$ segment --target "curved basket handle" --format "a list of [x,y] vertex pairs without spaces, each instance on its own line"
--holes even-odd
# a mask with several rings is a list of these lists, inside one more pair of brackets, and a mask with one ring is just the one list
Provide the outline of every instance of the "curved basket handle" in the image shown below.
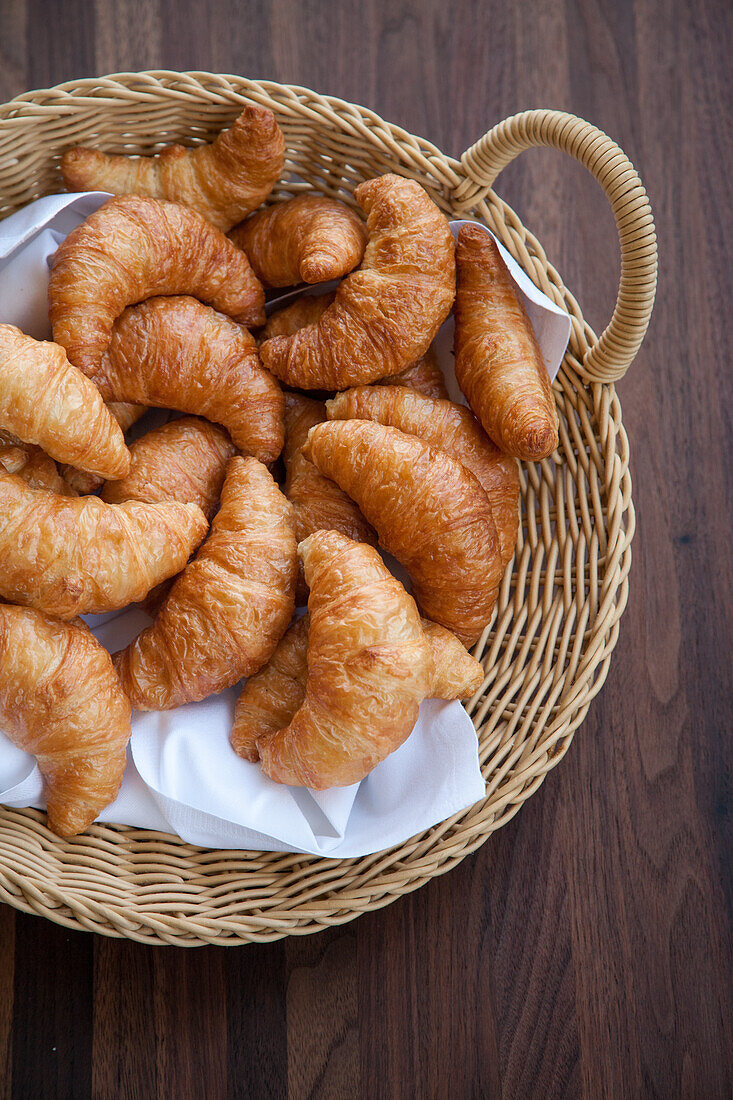
[[548,146],[568,153],[589,169],[603,188],[611,204],[620,240],[621,274],[618,295],[612,319],[597,342],[585,354],[583,363],[586,374],[592,381],[611,382],[622,377],[634,359],[647,329],[654,301],[657,278],[657,250],[655,228],[650,204],[638,174],[620,147],[598,128],[571,114],[548,110],[530,110],[510,117],[490,130],[462,155],[461,162],[467,178],[455,189],[454,198],[460,206],[470,207],[485,198],[501,170],[526,148]]

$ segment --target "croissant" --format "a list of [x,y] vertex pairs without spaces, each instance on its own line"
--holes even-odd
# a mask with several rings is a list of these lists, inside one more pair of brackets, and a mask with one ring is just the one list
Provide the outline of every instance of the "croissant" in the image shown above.
[[259,760],[258,740],[269,736],[288,725],[303,702],[307,675],[307,662],[309,619],[307,614],[294,622],[280,640],[268,663],[247,681],[237,701],[230,741],[235,752],[250,763]]
[[361,267],[338,284],[334,303],[325,310],[319,321],[287,337],[276,337],[261,344],[263,364],[288,385],[305,389],[337,389],[368,382],[400,372],[424,354],[451,307],[455,293],[455,267],[453,239],[446,219],[418,183],[390,174],[362,183],[356,188],[355,197],[366,214],[369,239]]
[[194,559],[175,582],[154,623],[114,657],[115,666],[134,707],[141,710],[165,710],[217,693],[257,671],[270,657],[293,615],[297,562],[297,544],[291,528],[290,506],[263,465],[254,459],[233,457],[228,464],[220,509],[212,524],[211,534]]
[[268,463],[279,456],[284,440],[283,396],[278,383],[260,365],[256,342],[244,327],[190,297],[156,297],[126,310],[114,323],[110,343],[94,379],[106,401],[128,400],[197,414],[226,427],[236,448]]
[[482,686],[485,676],[482,666],[467,650],[454,633],[436,623],[423,619],[422,625],[433,656],[433,671],[429,697],[447,700],[468,699]]
[[331,478],[354,499],[377,532],[380,544],[405,567],[412,581],[414,595],[426,617],[450,629],[467,645],[476,641],[491,616],[503,570],[497,533],[488,497],[473,474],[452,457],[417,438],[391,427],[367,421],[353,420],[316,425],[310,432],[302,452],[324,476]]
[[[96,492],[103,484],[105,479],[89,472],[80,470],[71,465],[65,464],[60,467],[59,471],[62,481],[62,487],[58,489],[50,485],[44,487],[52,488],[56,491],[73,495],[86,495]],[[117,422],[124,433],[146,413],[146,406],[124,403],[111,402],[106,404],[109,413]]]
[[259,742],[263,772],[277,782],[320,789],[356,783],[405,741],[416,723],[420,701],[428,694],[433,659],[413,599],[389,572],[376,549],[353,541],[334,531],[319,531],[298,546],[310,591],[306,690],[304,700],[288,726]]
[[244,324],[264,324],[264,292],[242,252],[197,212],[174,203],[134,196],[110,199],[67,236],[53,256],[49,282],[49,311],[54,341],[64,347],[71,362],[92,378],[97,372],[103,355],[109,344],[113,322],[127,306],[156,295],[190,294]]
[[558,415],[543,357],[529,319],[494,240],[478,226],[464,226],[460,229],[456,251],[458,279],[455,309],[455,373],[460,387],[487,433],[500,449],[525,461],[538,461],[550,455],[558,447]]
[[325,529],[337,530],[353,540],[376,544],[376,535],[350,497],[333,481],[321,475],[312,463],[302,455],[301,449],[312,426],[326,421],[326,406],[322,403],[294,393],[286,393],[285,398],[286,439],[283,454],[286,472],[285,493],[294,506],[294,523],[298,543],[315,531]]
[[94,384],[68,361],[63,348],[53,343],[36,341],[11,324],[0,324],[0,428],[10,432],[25,442],[41,446],[50,457],[61,462],[71,463],[100,476],[111,478],[124,476],[129,468],[130,458],[121,429],[106,408]]
[[431,400],[401,386],[382,386],[378,387],[360,387],[345,391],[326,403],[328,419],[351,419],[372,420],[391,426],[418,437],[453,456],[474,474],[489,498],[499,538],[503,566],[512,558],[518,530],[519,475],[516,460],[501,453],[485,434],[469,409],[447,400]]
[[245,108],[229,129],[222,132],[213,143],[191,149],[175,144],[165,147],[158,155],[150,157],[117,156],[82,147],[73,148],[62,155],[61,168],[65,185],[69,191],[104,190],[117,195],[132,194],[170,200],[192,208],[221,230],[225,232],[262,203],[281,176],[284,162],[284,137],[271,110],[251,104]]
[[183,417],[151,431],[130,445],[131,465],[129,474],[123,479],[106,483],[100,496],[106,503],[121,503],[129,499],[155,503],[169,501],[197,503],[209,521],[215,512],[224,480],[226,464],[236,452],[226,431],[197,417]]
[[[267,665],[246,682],[235,707],[234,723],[230,739],[233,748],[238,755],[251,762],[259,760],[257,743],[288,725],[303,701],[306,686],[309,619],[307,614],[292,624],[281,640]],[[426,639],[430,645],[433,659],[429,696],[446,700],[467,698],[476,692],[485,679],[483,669],[453,634],[441,626],[423,619],[422,624]]]
[[[335,292],[317,296],[304,294],[289,305],[271,315],[259,337],[260,344],[265,340],[281,335],[289,336],[308,325],[316,323],[335,298]],[[443,374],[431,347],[415,362],[394,376],[379,380],[374,384],[409,386],[425,396],[437,398],[448,398]]]
[[260,333],[259,338],[260,344],[266,340],[279,336],[290,336],[301,329],[318,321],[327,308],[335,300],[335,291],[318,296],[310,294],[304,294],[296,298],[291,304],[272,313]]
[[301,282],[313,284],[339,278],[354,269],[362,260],[367,239],[366,227],[362,219],[343,202],[318,195],[302,195],[273,205],[252,215],[229,233],[230,240],[245,252],[256,275],[266,287],[291,286]]
[[40,447],[22,442],[10,434],[0,430],[0,474],[16,474],[32,488],[41,488],[69,496],[76,496],[75,491],[63,480],[55,463]]
[[0,604],[0,725],[13,743],[35,756],[44,780],[49,829],[65,838],[83,832],[118,795],[126,762],[126,746],[130,736],[130,705],[113,670],[110,657],[85,626],[60,622],[33,610]]
[[428,398],[441,399],[448,399],[448,394],[443,374],[431,346],[421,358],[401,372],[390,377],[378,380],[375,384],[382,386],[401,386],[408,387]]
[[68,620],[82,614],[112,611],[142,599],[156,584],[181,570],[207,530],[206,519],[197,505],[173,503],[153,504],[133,502],[111,506],[94,497],[67,498],[48,491],[31,489],[19,476],[0,476],[0,597]]

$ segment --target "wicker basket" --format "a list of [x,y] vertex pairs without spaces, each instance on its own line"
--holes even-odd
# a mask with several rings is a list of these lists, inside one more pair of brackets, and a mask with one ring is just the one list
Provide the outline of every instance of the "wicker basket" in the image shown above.
[[[496,233],[538,286],[572,315],[572,341],[554,388],[560,412],[560,446],[553,458],[522,470],[523,521],[513,566],[505,574],[494,619],[475,650],[487,669],[484,687],[468,708],[478,731],[487,795],[482,802],[395,848],[369,857],[335,860],[272,853],[202,850],[169,835],[103,824],[66,843],[49,833],[39,811],[0,809],[0,900],[68,926],[150,943],[231,945],[313,932],[383,906],[456,865],[510,819],[560,760],[605,678],[625,605],[634,525],[627,441],[613,384],[631,364],[649,323],[656,283],[656,243],[651,211],[638,175],[622,151],[601,131],[574,116],[545,110],[521,113],[493,128],[457,161],[366,109],[296,87],[203,73],[150,72],[76,81],[49,90],[30,92],[0,107],[0,218],[41,195],[61,190],[59,155],[80,142],[115,152],[151,152],[174,140],[190,144],[210,139],[250,101],[272,108],[286,135],[286,178],[276,197],[310,186],[348,200],[357,182],[391,170],[420,180],[447,215],[479,218]],[[564,150],[584,164],[602,185],[613,208],[621,244],[621,283],[613,319],[598,340],[537,242],[490,188],[501,169],[523,150],[539,144]]]

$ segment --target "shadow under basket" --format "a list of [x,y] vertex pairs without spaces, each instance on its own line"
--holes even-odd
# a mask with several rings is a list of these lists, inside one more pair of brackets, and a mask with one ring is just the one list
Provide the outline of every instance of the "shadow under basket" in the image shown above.
[[[638,175],[620,148],[597,128],[571,115],[547,110],[525,111],[495,126],[457,160],[362,107],[301,88],[223,75],[158,71],[81,80],[23,95],[0,107],[0,219],[42,195],[63,190],[58,161],[64,150],[81,143],[120,153],[151,153],[174,140],[190,145],[212,140],[251,101],[272,108],[286,136],[286,174],[273,199],[310,187],[353,204],[353,188],[364,179],[392,171],[418,180],[447,216],[479,219],[500,238],[538,287],[572,316],[571,342],[554,388],[560,419],[560,447],[550,459],[522,468],[522,522],[514,559],[505,572],[494,617],[474,651],[486,670],[484,686],[467,707],[477,730],[487,796],[477,804],[396,847],[368,857],[335,860],[291,854],[199,849],[171,835],[120,826],[95,825],[84,835],[65,842],[49,832],[42,812],[0,808],[0,901],[71,927],[153,944],[232,945],[311,933],[379,908],[454,867],[511,818],[561,760],[607,674],[626,601],[634,523],[627,439],[614,386],[634,359],[648,325],[656,284],[656,240],[650,206]],[[621,282],[612,321],[597,339],[537,241],[491,189],[499,171],[524,149],[545,145],[567,152],[585,165],[603,187],[613,208],[621,245]]]

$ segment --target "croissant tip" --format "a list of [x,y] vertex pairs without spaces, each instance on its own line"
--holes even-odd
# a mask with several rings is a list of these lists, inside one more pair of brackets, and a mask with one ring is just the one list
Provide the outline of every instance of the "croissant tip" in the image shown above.
[[519,459],[528,462],[537,462],[549,457],[557,449],[559,442],[558,431],[556,426],[545,419],[542,419],[523,427],[520,435],[516,442],[514,452]]

